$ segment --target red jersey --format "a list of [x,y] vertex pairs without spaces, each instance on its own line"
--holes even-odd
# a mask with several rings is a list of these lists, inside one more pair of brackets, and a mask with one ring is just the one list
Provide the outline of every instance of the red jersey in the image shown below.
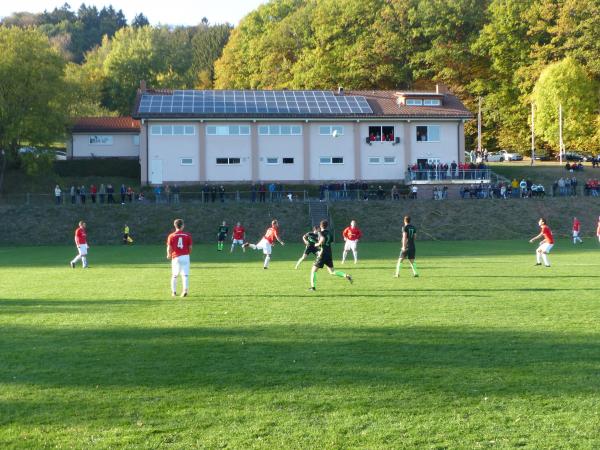
[[76,245],[88,244],[87,243],[87,236],[86,231],[83,227],[78,227],[75,232],[75,241]]
[[362,233],[360,229],[358,227],[354,228],[353,228],[349,226],[343,230],[343,237],[349,240],[354,241],[358,240],[362,237]]
[[554,241],[552,232],[548,226],[546,225],[542,225],[541,227],[541,231],[543,234],[545,241],[546,242],[550,244],[554,244]]
[[265,239],[271,244],[273,244],[274,240],[279,238],[278,231],[278,227],[273,226],[269,228],[268,228],[264,236]]
[[579,220],[575,220],[573,223],[573,231],[579,232],[580,230],[580,222]]
[[175,231],[168,236],[167,240],[167,244],[171,250],[171,258],[174,258],[185,255],[189,255],[192,245],[192,238],[190,234],[182,231]]
[[597,231],[597,236],[600,236],[600,221],[598,222]]
[[233,239],[236,240],[242,240],[244,239],[245,231],[244,227],[240,226],[235,226],[233,229]]

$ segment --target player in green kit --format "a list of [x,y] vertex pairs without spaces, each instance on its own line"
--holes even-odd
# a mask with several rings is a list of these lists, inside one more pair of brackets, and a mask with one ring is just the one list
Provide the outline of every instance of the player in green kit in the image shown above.
[[340,271],[335,271],[334,269],[331,246],[333,238],[328,229],[328,221],[323,219],[320,223],[320,230],[318,234],[318,242],[314,245],[320,249],[316,259],[311,270],[310,285],[312,286],[308,289],[312,291],[316,290],[316,274],[319,269],[326,266],[329,274],[344,278],[351,283],[354,281],[350,275]]
[[305,245],[305,249],[302,256],[297,262],[294,269],[298,269],[299,265],[306,259],[309,254],[317,254],[319,249],[315,246],[318,241],[318,234],[320,230],[320,226],[314,226],[312,231],[308,232],[303,235],[302,239]]
[[412,225],[410,216],[404,216],[404,225],[402,229],[402,247],[400,256],[397,263],[395,277],[399,277],[401,265],[404,259],[408,259],[412,269],[414,277],[418,277],[418,274],[415,261],[416,251],[415,244],[416,232],[416,228]]
[[228,233],[228,226],[226,226],[226,221],[223,221],[221,226],[219,226],[217,236],[217,249],[218,251],[222,251],[224,246],[224,241],[226,240]]

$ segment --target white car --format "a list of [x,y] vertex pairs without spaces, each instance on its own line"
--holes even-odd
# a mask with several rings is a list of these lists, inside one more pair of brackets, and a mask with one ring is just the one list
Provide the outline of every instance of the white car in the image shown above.
[[518,153],[514,152],[510,152],[506,150],[502,150],[501,152],[504,156],[504,160],[507,161],[519,161],[523,160],[523,156]]
[[66,152],[62,151],[54,151],[55,156],[55,160],[67,160],[67,156]]
[[497,152],[495,153],[489,153],[487,156],[487,161],[490,162],[501,162],[505,160],[505,154],[501,152]]

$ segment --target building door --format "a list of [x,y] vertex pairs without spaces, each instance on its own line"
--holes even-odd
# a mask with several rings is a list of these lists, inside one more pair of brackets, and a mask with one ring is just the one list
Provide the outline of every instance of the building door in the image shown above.
[[151,160],[151,164],[150,181],[151,184],[163,184],[163,160]]

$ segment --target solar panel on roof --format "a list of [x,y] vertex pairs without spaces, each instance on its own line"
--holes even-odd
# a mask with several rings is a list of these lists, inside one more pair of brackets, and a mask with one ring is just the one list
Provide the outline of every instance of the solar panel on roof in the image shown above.
[[254,113],[275,114],[308,114],[313,115],[346,114],[369,114],[373,112],[366,99],[360,96],[339,96],[330,91],[208,91],[177,90],[171,95],[161,95],[143,94],[138,109],[140,113],[176,114],[181,113],[214,114],[250,114]]

